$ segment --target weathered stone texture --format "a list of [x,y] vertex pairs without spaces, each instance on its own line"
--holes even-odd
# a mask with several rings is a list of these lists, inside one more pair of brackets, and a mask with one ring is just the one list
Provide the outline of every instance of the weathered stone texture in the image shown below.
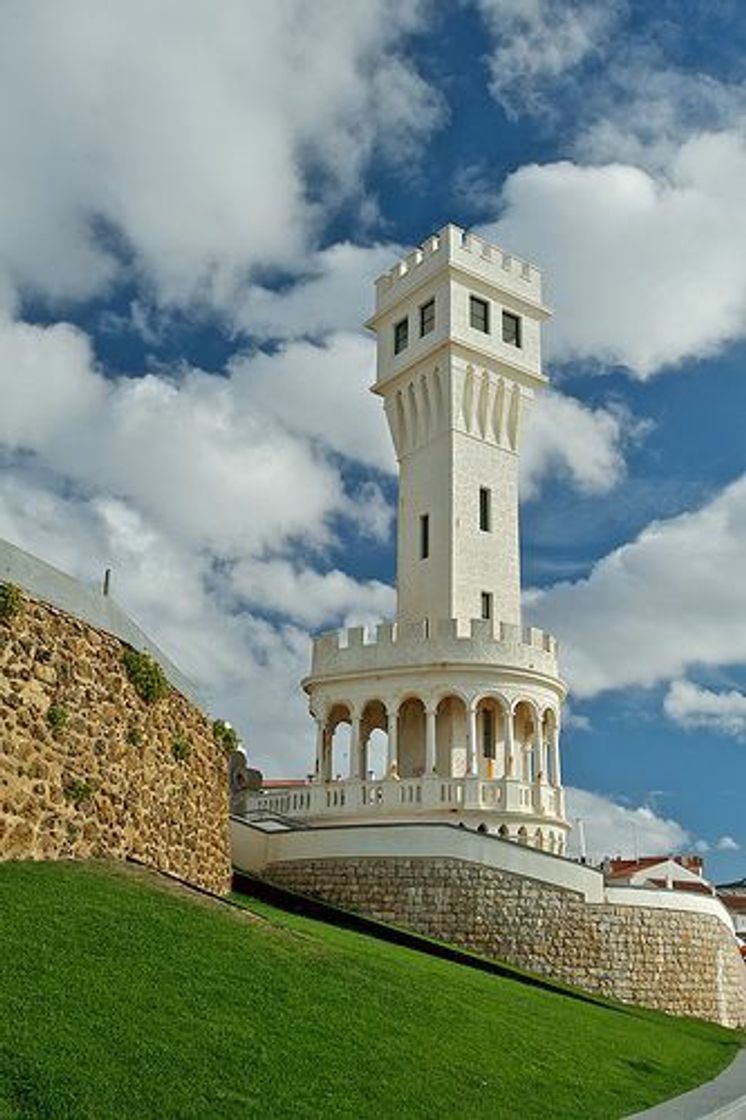
[[[50,606],[26,597],[21,613],[0,623],[0,859],[119,858],[130,856],[203,887],[225,893],[230,883],[227,759],[214,742],[208,718],[174,689],[153,704],[142,702],[122,667],[123,643]],[[47,719],[51,705],[67,712],[65,725],[53,731]],[[178,762],[171,753],[175,738],[187,741],[191,750],[189,758]]]
[[394,923],[606,996],[676,1014],[709,1019],[730,1026],[746,1025],[746,972],[731,934],[715,916],[642,907],[588,904],[574,892],[484,866],[449,858],[373,858],[306,860],[271,864],[263,874],[272,881],[382,920]]

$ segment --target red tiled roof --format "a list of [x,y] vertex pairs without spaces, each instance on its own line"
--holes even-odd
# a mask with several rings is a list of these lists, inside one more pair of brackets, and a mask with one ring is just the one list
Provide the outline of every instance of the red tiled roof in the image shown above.
[[611,859],[608,863],[607,877],[610,879],[630,876],[636,873],[670,860],[682,867],[697,874],[701,873],[703,866],[702,857],[690,855],[665,855],[652,857],[641,857],[637,859]]

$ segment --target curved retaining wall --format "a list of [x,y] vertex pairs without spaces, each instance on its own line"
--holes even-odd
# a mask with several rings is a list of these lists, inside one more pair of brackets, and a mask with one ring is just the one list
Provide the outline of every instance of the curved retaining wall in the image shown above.
[[233,822],[233,863],[257,871],[272,882],[516,965],[600,994],[671,1013],[708,1019],[733,1027],[746,1025],[746,974],[725,909],[713,897],[634,889],[605,891],[600,873],[562,859],[447,826],[379,826],[268,833]]
[[[132,857],[198,885],[222,893],[230,888],[227,760],[214,743],[209,719],[174,687],[153,704],[144,704],[125,674],[122,663],[123,641],[60,609],[25,595],[20,613],[0,623],[0,859],[119,858]],[[48,718],[51,707],[65,713],[64,724],[53,729]]]

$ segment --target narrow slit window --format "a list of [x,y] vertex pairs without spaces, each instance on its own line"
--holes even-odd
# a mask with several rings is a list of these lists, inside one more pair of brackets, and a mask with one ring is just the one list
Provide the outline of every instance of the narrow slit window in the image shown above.
[[480,487],[479,492],[479,527],[482,532],[491,532],[491,489],[484,487]]
[[521,348],[522,344],[521,331],[521,321],[520,317],[507,311],[502,311],[502,337],[504,342],[515,347]]
[[420,556],[423,560],[429,558],[429,547],[430,543],[429,534],[429,514],[424,514],[420,516]]
[[495,759],[494,712],[489,707],[482,710],[483,751],[483,756],[488,759]]
[[435,325],[435,303],[434,298],[428,301],[420,307],[420,337],[423,337],[432,331]]
[[488,620],[492,619],[492,593],[483,591],[481,594],[481,619]]
[[404,318],[395,324],[394,329],[394,355],[398,354],[404,350],[408,345],[409,337],[408,322],[408,318]]
[[485,333],[489,333],[489,305],[487,301],[474,296],[470,296],[470,321],[471,327]]

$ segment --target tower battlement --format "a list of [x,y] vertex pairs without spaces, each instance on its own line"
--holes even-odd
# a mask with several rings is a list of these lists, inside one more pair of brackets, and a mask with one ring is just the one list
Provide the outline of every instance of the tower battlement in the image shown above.
[[522,669],[557,677],[557,642],[553,635],[536,628],[525,628],[493,620],[473,619],[466,623],[456,619],[442,619],[428,625],[423,621],[412,623],[381,622],[372,633],[362,626],[327,632],[313,641],[312,677],[333,674],[431,664],[514,665]]
[[446,262],[482,278],[489,283],[535,305],[541,305],[541,272],[536,266],[513,255],[454,224],[448,224],[395,264],[375,280],[376,302],[375,319],[425,281]]

